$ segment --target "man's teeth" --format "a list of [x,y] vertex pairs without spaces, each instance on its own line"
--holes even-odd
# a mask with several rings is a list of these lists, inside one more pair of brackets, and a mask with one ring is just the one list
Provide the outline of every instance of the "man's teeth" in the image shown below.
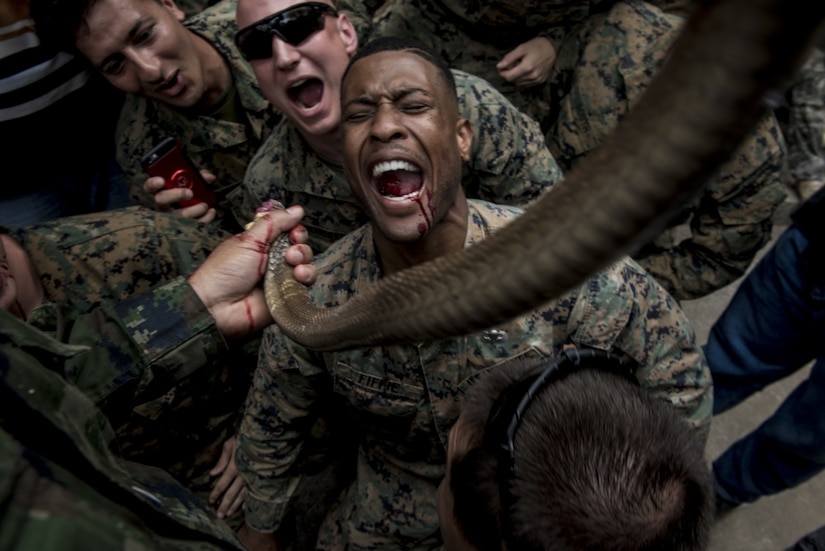
[[375,178],[387,172],[392,171],[402,170],[410,172],[420,172],[420,169],[414,165],[405,161],[395,160],[391,161],[387,161],[379,163],[374,166],[372,176]]
[[293,90],[298,88],[308,81],[308,79],[303,79],[298,81],[297,81],[291,85],[290,84],[289,90]]

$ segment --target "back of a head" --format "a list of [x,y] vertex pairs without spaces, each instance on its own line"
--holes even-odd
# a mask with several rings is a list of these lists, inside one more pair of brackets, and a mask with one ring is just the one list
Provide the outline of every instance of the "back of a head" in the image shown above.
[[[468,540],[481,550],[501,550],[502,533],[508,550],[609,550],[614,551],[697,550],[706,548],[712,517],[711,477],[699,442],[673,408],[650,396],[648,392],[615,375],[591,369],[581,369],[552,384],[536,395],[521,419],[514,443],[514,474],[506,488],[504,517],[500,511],[504,490],[496,457],[488,442],[478,441],[478,446],[452,465],[451,478],[456,518]],[[495,397],[515,380],[491,373],[490,381],[482,379],[469,393],[461,416],[478,427],[478,421],[485,423]]]
[[75,39],[78,31],[81,27],[86,14],[98,0],[30,0],[30,9],[32,18],[35,23],[36,31],[41,42],[52,49],[75,53]]

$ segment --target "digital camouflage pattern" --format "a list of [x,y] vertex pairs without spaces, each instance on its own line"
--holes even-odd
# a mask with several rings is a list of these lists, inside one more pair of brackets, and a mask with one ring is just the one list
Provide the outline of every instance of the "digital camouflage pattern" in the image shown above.
[[815,47],[800,70],[789,91],[788,122],[785,135],[787,140],[789,177],[792,183],[807,180],[825,181],[825,51]]
[[[617,0],[593,0],[577,2],[561,0],[388,0],[375,12],[373,26],[373,36],[406,36],[418,39],[433,52],[442,57],[451,67],[463,70],[486,80],[499,90],[522,111],[548,125],[550,106],[544,87],[519,88],[499,75],[495,65],[509,52],[521,44],[537,37],[544,37],[550,40],[558,50],[565,37],[578,24],[586,20],[592,15],[608,9]],[[671,13],[685,14],[691,0],[655,0],[651,3]]]
[[[695,299],[717,290],[742,276],[759,250],[770,240],[773,214],[786,196],[782,181],[785,154],[784,141],[775,117],[768,112],[759,125],[709,182],[701,194],[671,222],[671,226],[634,256],[677,300]],[[597,147],[639,98],[664,59],[681,23],[675,16],[666,16],[642,2],[629,1],[617,4],[609,12],[591,17],[575,35],[567,39],[557,61],[557,76],[571,92],[559,99],[560,110],[554,131],[548,134],[548,145],[564,168],[581,161]],[[603,51],[623,51],[622,59],[606,60]],[[688,222],[690,234],[686,239],[676,226]],[[623,90],[624,97],[616,99],[616,90]]]
[[105,301],[121,301],[150,290],[181,275],[190,276],[203,262],[214,248],[231,234],[211,224],[203,224],[141,207],[130,207],[121,209],[59,219],[24,228],[10,230],[11,234],[28,253],[37,269],[48,300],[82,313],[100,305]]
[[237,31],[235,16],[236,0],[223,0],[184,22],[187,28],[205,39],[219,51],[229,65],[234,85],[231,91],[236,96],[227,98],[231,120],[224,120],[220,114],[208,113],[198,114],[176,110],[163,103],[128,94],[122,109],[116,135],[117,160],[124,171],[133,198],[137,204],[154,208],[154,198],[143,190],[143,185],[148,176],[140,165],[140,158],[165,137],[176,136],[196,168],[210,170],[217,178],[213,186],[218,195],[218,223],[234,232],[249,220],[236,220],[232,218],[232,191],[241,185],[247,164],[280,117],[263,95],[250,66],[239,54],[234,43],[234,36]]
[[214,481],[207,473],[217,463],[223,442],[235,433],[256,361],[258,339],[230,352],[207,311],[184,278],[194,272],[216,246],[230,235],[213,225],[203,224],[173,214],[161,213],[137,207],[71,217],[11,231],[11,235],[23,246],[37,268],[48,302],[34,310],[28,324],[60,342],[89,349],[66,359],[58,372],[87,395],[108,416],[117,434],[119,452],[127,459],[162,467],[203,497],[207,497]]
[[[545,146],[541,131],[536,122],[520,112],[487,82],[461,71],[453,71],[457,86],[460,114],[470,121],[473,129],[471,160],[463,166],[463,182],[467,196],[499,203],[524,207],[561,179],[561,171]],[[301,222],[309,231],[309,242],[315,252],[322,252],[334,242],[367,222],[367,218],[353,197],[341,166],[329,163],[312,151],[289,120],[282,120],[252,160],[244,180],[242,208],[235,213],[238,219],[252,219],[255,211],[265,200],[275,199],[286,205],[299,204],[305,209],[305,215]]]
[[[229,525],[218,519],[188,490],[162,470],[126,461],[117,455],[117,437],[106,416],[83,390],[63,378],[72,366],[77,366],[87,357],[87,372],[99,368],[106,374],[113,364],[92,364],[93,340],[70,345],[16,318],[6,311],[0,310],[0,496],[4,513],[0,519],[0,549],[82,548],[92,550],[125,550],[172,549],[176,550],[243,549]],[[123,400],[130,391],[117,391]]]
[[[444,473],[448,432],[458,416],[461,397],[475,378],[490,368],[503,368],[515,358],[555,358],[567,346],[608,350],[635,363],[639,384],[678,409],[700,438],[705,440],[711,413],[712,393],[709,372],[687,319],[671,297],[630,259],[620,261],[568,293],[530,313],[492,329],[464,337],[417,345],[395,345],[321,354],[309,352],[271,326],[265,331],[261,354],[240,432],[236,461],[250,487],[245,506],[245,521],[262,533],[277,530],[288,505],[302,479],[301,465],[307,433],[320,408],[330,403],[342,404],[340,416],[355,418],[353,432],[360,433],[356,477],[337,507],[330,511],[321,528],[316,549],[433,549],[440,545],[434,493]],[[369,224],[343,239],[317,259],[318,276],[312,292],[314,302],[332,308],[382,278]],[[518,209],[471,200],[466,247],[485,238],[521,213]]]
[[176,0],[175,3],[179,9],[184,12],[186,17],[191,17],[198,14],[207,8],[215,4],[218,0]]
[[[596,149],[641,95],[666,57],[684,19],[639,0],[597,3],[596,7],[586,2],[537,2],[418,0],[413,2],[393,0],[375,15],[374,35],[403,34],[415,37],[442,55],[452,66],[487,78],[518,106],[541,123],[551,153],[565,171]],[[783,139],[773,114],[769,114],[706,188],[703,194],[636,258],[678,300],[698,298],[728,284],[743,275],[758,250],[770,240],[772,215],[786,196],[781,181],[785,153]],[[498,76],[494,64],[515,45],[540,34],[544,20],[551,29],[543,33],[556,44],[557,57],[547,85],[518,89]],[[496,32],[487,28],[500,19],[499,34],[512,40],[498,48],[495,41],[483,38]],[[689,220],[690,236],[682,240],[675,227]],[[524,27],[514,27],[523,15]],[[446,9],[452,16],[441,18]],[[508,34],[505,29],[522,29]]]

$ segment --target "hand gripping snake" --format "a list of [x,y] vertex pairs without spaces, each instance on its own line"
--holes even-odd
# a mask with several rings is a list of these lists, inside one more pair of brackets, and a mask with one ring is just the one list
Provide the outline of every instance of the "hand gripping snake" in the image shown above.
[[525,213],[495,235],[463,251],[445,256],[390,276],[339,307],[327,309],[314,306],[305,287],[293,279],[291,267],[284,265],[285,241],[272,249],[264,282],[266,301],[276,322],[287,335],[310,349],[331,350],[394,342],[413,343],[441,339],[481,330],[515,317],[560,294],[657,235],[679,206],[694,196],[764,114],[766,97],[783,87],[798,69],[825,16],[825,3],[800,0],[698,0],[666,64],[661,69],[642,98],[604,143]]

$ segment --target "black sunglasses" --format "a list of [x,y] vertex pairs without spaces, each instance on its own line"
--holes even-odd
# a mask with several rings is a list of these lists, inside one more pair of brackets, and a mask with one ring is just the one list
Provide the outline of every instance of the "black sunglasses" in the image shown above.
[[309,2],[296,5],[266,17],[240,30],[235,36],[235,42],[242,56],[248,60],[267,59],[272,56],[272,36],[275,35],[291,45],[297,46],[314,33],[323,29],[325,24],[324,15],[337,15],[337,11],[329,5],[317,2]]

